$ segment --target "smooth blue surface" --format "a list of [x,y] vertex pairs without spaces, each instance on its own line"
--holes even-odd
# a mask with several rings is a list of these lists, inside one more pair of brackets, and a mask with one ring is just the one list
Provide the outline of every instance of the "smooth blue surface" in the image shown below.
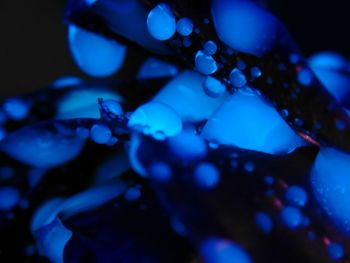
[[262,72],[260,68],[255,66],[256,67],[252,67],[250,71],[251,76],[254,78],[259,78],[262,74]]
[[322,148],[317,157],[311,172],[311,183],[314,194],[319,203],[322,208],[328,215],[335,225],[346,234],[350,234],[350,205],[349,207],[350,199],[350,179],[349,175],[350,167],[350,155],[341,152],[331,148]]
[[4,187],[0,187],[0,211],[8,211],[12,209],[18,203],[20,198],[20,194],[17,189],[13,187],[9,187],[3,186]]
[[177,32],[183,36],[188,36],[192,33],[193,29],[193,24],[191,19],[187,18],[182,18],[178,20],[177,25]]
[[244,87],[247,83],[247,81],[246,76],[238,69],[236,68],[231,71],[229,79],[230,79],[231,83],[234,87],[239,88]]
[[202,130],[202,136],[210,141],[213,141],[220,144],[232,145],[247,149],[259,151],[273,154],[286,153],[300,146],[304,143],[283,120],[274,108],[266,102],[258,95],[252,92],[246,92],[242,90],[237,92],[229,97],[225,102],[215,113]]
[[206,43],[205,41],[204,47],[204,51],[209,55],[214,55],[216,53],[217,49],[217,44],[216,46],[215,42],[211,41],[207,41]]
[[155,39],[163,41],[169,39],[175,34],[176,30],[176,21],[175,17],[170,8],[167,4],[163,3],[161,3],[151,10],[147,18],[147,25],[149,32]]
[[223,84],[218,80],[210,76],[207,76],[204,82],[204,90],[208,96],[215,98],[220,97],[226,90],[226,88],[224,84]]
[[314,77],[312,72],[308,69],[302,69],[297,75],[297,79],[299,83],[300,84],[304,86],[310,86],[312,82]]
[[331,259],[336,260],[340,260],[344,255],[344,248],[340,245],[336,243],[332,243],[327,247],[327,251]]
[[100,110],[98,100],[100,98],[107,100],[111,99],[120,102],[122,101],[121,97],[113,91],[111,91],[101,88],[96,87],[91,89],[84,89],[74,90],[69,93],[60,100],[57,107],[57,111],[56,118],[59,119],[85,118],[100,118]]
[[182,160],[188,162],[194,161],[203,158],[207,153],[207,148],[206,144],[202,138],[195,134],[189,131],[184,131],[178,135],[173,137],[169,139],[168,143],[170,152]]
[[29,110],[29,105],[24,101],[19,98],[12,98],[8,99],[4,102],[3,107],[4,111],[9,118],[13,120],[18,121],[22,120],[27,117],[28,114],[30,109]]
[[161,102],[170,106],[176,111],[184,122],[195,122],[204,120],[210,117],[213,113],[223,102],[225,98],[225,95],[214,98],[209,97],[205,92],[203,88],[205,78],[196,72],[186,71],[168,83],[153,99],[152,101]]
[[111,131],[108,126],[101,124],[96,124],[91,127],[90,135],[92,140],[99,144],[105,144],[109,142],[111,138],[112,135]]
[[194,170],[193,172],[196,182],[198,186],[205,189],[209,189],[215,187],[219,182],[220,178],[220,174],[216,166],[210,163],[200,163]]
[[266,11],[261,8],[257,5],[250,1],[234,0],[213,0],[212,5],[212,14],[217,34],[221,40],[232,48],[236,50],[258,56],[262,56],[273,48],[276,40],[277,40],[278,27],[278,23],[276,19]]
[[271,217],[266,213],[262,212],[258,212],[255,217],[255,221],[257,225],[262,232],[266,234],[270,233],[273,227],[273,223]]
[[0,150],[4,152],[16,160],[17,160],[31,166],[43,168],[49,168],[61,165],[75,158],[81,151],[84,145],[85,141],[77,136],[66,136],[48,129],[46,127],[42,128],[40,124],[32,126],[29,126],[16,131],[8,135],[4,140],[0,142]]
[[149,102],[149,103],[142,105],[133,112],[128,122],[128,126],[143,132],[143,133],[152,135],[153,137],[161,139],[166,137],[173,136],[181,132],[182,128],[182,122],[180,116],[169,106],[165,104],[157,102]]
[[173,65],[158,59],[152,58],[148,58],[141,67],[138,73],[138,78],[141,79],[155,78],[168,77],[174,76],[178,74],[178,70],[176,66]]
[[250,263],[252,262],[245,250],[238,245],[228,240],[223,239],[214,237],[211,237],[204,241],[200,246],[200,253],[206,263]]
[[298,186],[291,186],[286,190],[285,197],[286,200],[289,204],[302,207],[305,206],[305,205],[307,201],[307,195],[304,189]]
[[350,65],[346,58],[336,52],[324,51],[325,52],[320,52],[314,55],[309,58],[309,65],[313,68],[318,68],[337,69],[341,69],[348,68],[350,71]]
[[303,216],[301,212],[298,208],[290,206],[287,206],[283,208],[280,213],[280,217],[283,224],[290,229],[295,229],[299,227],[302,223],[303,219]]
[[110,40],[96,34],[84,30],[73,25],[69,25],[68,32],[68,36],[71,53],[76,63],[83,72],[94,77],[106,77],[112,75],[120,69],[124,61],[126,53],[126,47],[118,43],[114,40]]
[[172,173],[171,169],[168,164],[161,162],[156,162],[152,164],[151,165],[149,169],[151,175],[154,180],[161,182],[165,182],[169,181],[172,175]]
[[129,188],[126,192],[125,195],[125,199],[129,201],[134,201],[138,200],[141,196],[141,192],[139,188],[135,187],[131,187],[133,188]]
[[83,80],[77,77],[73,76],[66,76],[55,80],[51,85],[52,88],[57,89],[64,88],[66,87],[78,85],[82,83],[83,81]]
[[218,68],[215,60],[212,56],[208,55],[202,51],[200,49],[195,55],[195,66],[198,72],[205,75],[210,75],[216,72]]

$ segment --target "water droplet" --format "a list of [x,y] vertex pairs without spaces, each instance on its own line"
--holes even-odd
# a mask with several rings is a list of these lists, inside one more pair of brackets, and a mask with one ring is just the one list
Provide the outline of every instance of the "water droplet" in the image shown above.
[[151,10],[148,16],[147,20],[147,24],[149,32],[154,38],[162,41],[170,39],[175,33],[176,31],[176,22],[175,17],[171,9],[167,4],[163,3],[161,3]]

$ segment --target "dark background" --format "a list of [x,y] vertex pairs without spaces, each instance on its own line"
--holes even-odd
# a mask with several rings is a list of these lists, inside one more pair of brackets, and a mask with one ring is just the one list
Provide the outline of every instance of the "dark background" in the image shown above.
[[[78,75],[83,76],[70,58],[66,37],[66,32],[61,17],[64,5],[64,0],[0,0],[0,99],[9,96],[43,87],[62,75]],[[275,13],[287,26],[306,56],[321,50],[335,50],[350,58],[350,39],[349,35],[350,17],[350,7],[349,0],[318,1],[314,0],[266,0]]]

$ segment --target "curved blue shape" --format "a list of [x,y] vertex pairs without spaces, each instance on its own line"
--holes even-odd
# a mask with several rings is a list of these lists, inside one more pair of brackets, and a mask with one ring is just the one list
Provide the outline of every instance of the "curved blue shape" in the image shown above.
[[171,10],[171,9],[167,4],[163,3],[161,3],[151,10],[148,16],[147,20],[147,24],[149,32],[155,39],[163,41],[169,39],[175,34],[176,30],[176,20],[174,15]]
[[225,98],[224,94],[216,98],[212,98],[207,95],[203,88],[205,78],[196,72],[186,71],[172,80],[153,98],[153,101],[160,102],[168,105],[176,111],[184,122],[195,122],[202,121],[209,118],[214,112],[223,102]]
[[84,30],[73,25],[69,25],[68,34],[69,43],[72,55],[77,64],[83,72],[94,77],[106,77],[112,75],[120,69],[124,61],[126,53],[126,47],[113,40],[110,40],[93,33]]
[[174,76],[178,74],[178,70],[176,66],[173,65],[155,58],[148,58],[141,67],[138,73],[138,78],[141,79],[155,78],[168,77]]
[[278,36],[278,21],[269,13],[250,1],[234,0],[212,0],[212,14],[217,34],[221,40],[235,50],[258,56],[262,56],[268,52],[273,48]]
[[19,201],[20,197],[20,193],[19,192],[16,188],[12,187],[8,187],[2,186],[4,187],[0,187],[0,211],[7,211],[11,210],[14,206],[16,206]]
[[311,183],[314,195],[322,208],[337,227],[345,234],[350,234],[350,208],[349,204],[350,200],[350,180],[349,176],[350,166],[350,155],[344,153],[332,148],[321,148],[321,149],[313,166],[311,174]]
[[208,55],[202,51],[200,49],[195,55],[195,65],[198,72],[205,75],[210,75],[216,72],[218,68],[217,64],[215,60],[212,56]]
[[28,103],[19,98],[9,98],[11,99],[7,99],[3,104],[3,107],[4,111],[9,118],[13,120],[18,121],[25,119],[28,115],[30,109]]
[[153,179],[159,182],[165,182],[169,181],[172,176],[172,172],[170,167],[166,163],[160,162],[156,162],[152,164],[149,169],[149,173],[151,174],[152,178]]
[[122,98],[116,93],[112,91],[100,88],[95,88],[93,89],[82,89],[74,90],[69,93],[60,100],[58,104],[57,109],[56,118],[59,119],[85,118],[100,118],[100,110],[98,102],[98,99],[101,98],[105,100],[114,100],[120,102],[122,101]]
[[96,124],[91,127],[90,135],[92,140],[99,144],[105,144],[109,142],[112,136],[112,133],[108,126],[101,124]]
[[290,206],[287,206],[283,208],[280,213],[280,217],[283,224],[290,229],[295,229],[299,227],[302,223],[303,219],[303,216],[301,212],[298,208]]
[[212,237],[202,242],[199,248],[201,256],[202,256],[206,263],[226,263],[230,262],[239,263],[253,263],[245,250],[238,245],[228,240],[223,239],[215,237]]
[[83,80],[77,77],[73,76],[66,76],[56,79],[51,85],[51,87],[55,89],[66,88],[64,87],[74,86],[82,84]]
[[328,245],[327,250],[327,251],[329,255],[332,260],[341,260],[344,255],[345,254],[344,249],[342,246],[336,243],[332,243]]
[[246,76],[238,69],[236,68],[232,70],[230,74],[230,80],[232,85],[237,88],[241,88],[245,86],[247,83],[247,81]]
[[182,131],[182,123],[181,119],[177,113],[172,108],[165,104],[157,102],[149,102],[149,103],[142,105],[132,113],[128,122],[128,126],[135,129],[139,130],[146,134],[149,134],[156,138],[163,139],[166,137],[174,136]]
[[194,170],[193,172],[197,185],[202,188],[206,189],[210,189],[215,187],[219,182],[220,178],[220,174],[216,166],[210,163],[200,163]]
[[215,113],[209,120],[202,130],[202,136],[208,140],[221,144],[232,145],[242,148],[252,150],[273,154],[282,154],[287,153],[304,144],[304,143],[284,121],[273,106],[269,105],[264,99],[254,92],[246,92],[243,90],[237,92],[229,97],[225,102]]
[[306,193],[304,189],[298,186],[291,186],[286,190],[285,197],[286,200],[289,204],[302,207],[305,206],[306,203],[308,198]]
[[176,28],[178,33],[183,36],[188,36],[192,33],[193,29],[193,24],[191,19],[185,17],[178,20]]
[[214,98],[217,98],[224,94],[226,90],[226,86],[220,82],[220,81],[210,76],[207,76],[204,82],[204,89],[207,95]]
[[273,223],[271,217],[266,213],[262,212],[258,212],[255,216],[255,221],[257,225],[262,232],[266,234],[270,233],[273,227]]
[[66,136],[57,132],[52,131],[45,126],[39,124],[27,127],[26,127],[11,133],[2,141],[0,143],[0,150],[4,152],[16,160],[31,166],[42,168],[49,168],[61,165],[75,158],[81,151],[85,143],[85,140],[75,135]]

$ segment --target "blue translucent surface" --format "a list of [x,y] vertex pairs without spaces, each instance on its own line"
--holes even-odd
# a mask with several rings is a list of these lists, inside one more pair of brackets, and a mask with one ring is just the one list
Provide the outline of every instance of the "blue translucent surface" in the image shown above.
[[303,219],[303,216],[300,210],[297,208],[289,206],[287,206],[283,208],[280,213],[280,217],[283,224],[290,229],[295,229],[299,227],[302,223]]
[[215,110],[220,106],[224,100],[225,96],[221,96],[217,98],[211,98],[204,92],[203,85],[205,78],[199,74],[191,71],[186,71],[167,84],[154,98],[153,100],[157,102],[161,102],[170,106],[177,112],[184,122],[188,121],[192,122],[204,120],[210,117]]
[[63,256],[64,248],[72,236],[72,232],[63,225],[58,218],[51,223],[47,225],[41,229],[39,229],[36,235],[39,247],[40,254],[45,256],[53,263],[64,263]]
[[183,36],[188,36],[192,33],[193,29],[193,24],[191,19],[187,18],[181,18],[177,23],[177,32]]
[[109,142],[111,138],[112,133],[108,126],[101,124],[96,124],[92,126],[90,134],[92,140],[99,144],[105,144]]
[[206,144],[202,138],[189,131],[185,131],[180,134],[169,139],[169,148],[172,153],[184,161],[188,161],[188,162],[200,159],[204,157],[207,153],[207,148]]
[[307,195],[305,191],[305,190],[298,186],[290,186],[287,190],[285,194],[285,198],[287,202],[288,202],[292,205],[301,206],[301,207],[305,205],[307,200]]
[[207,76],[204,82],[204,89],[207,95],[214,98],[220,97],[225,91],[226,89],[225,85],[223,84],[218,80],[210,76]]
[[207,188],[209,189],[215,187],[218,183],[220,179],[220,175],[218,170],[216,166],[210,163],[201,163],[194,169],[193,173],[198,186],[203,188]]
[[113,74],[120,69],[124,61],[126,52],[126,47],[113,40],[110,40],[72,25],[69,25],[69,42],[72,55],[80,69],[89,75],[96,77],[105,77]]
[[217,44],[216,46],[215,42],[211,41],[207,41],[204,45],[204,51],[209,55],[214,55],[216,53],[217,49]]
[[149,169],[153,179],[160,182],[165,182],[169,181],[172,175],[172,172],[170,166],[165,163],[160,162],[156,162],[151,165]]
[[129,119],[128,126],[142,131],[143,133],[153,135],[156,139],[159,136],[163,137],[167,136],[173,136],[181,132],[182,128],[182,123],[181,119],[177,113],[169,106],[165,104],[157,102],[150,102],[143,105],[136,109],[132,114]]
[[149,14],[147,20],[147,24],[149,32],[155,39],[163,41],[168,39],[172,37],[174,34],[176,30],[176,22],[175,17],[170,8],[167,4],[162,3],[153,8]]
[[313,76],[312,72],[308,69],[303,69],[298,73],[297,77],[298,83],[304,86],[310,86],[313,80]]
[[27,117],[28,114],[30,109],[29,110],[29,105],[24,101],[18,98],[11,98],[7,100],[6,100],[3,105],[4,111],[10,119],[12,119],[16,121],[22,120]]
[[121,102],[121,97],[114,92],[103,89],[95,89],[75,90],[69,93],[64,97],[61,100],[58,105],[56,118],[61,119],[84,118],[100,118],[100,111],[98,103],[98,98],[101,98],[105,100],[112,99]]
[[234,145],[242,148],[275,154],[278,153],[286,153],[303,144],[302,141],[284,121],[273,107],[263,100],[261,97],[254,93],[242,92],[239,91],[229,97],[208,122],[205,126],[202,132],[202,136],[207,139],[221,144]]
[[230,74],[230,79],[231,83],[234,87],[239,88],[243,87],[247,84],[247,80],[245,75],[238,69],[234,68]]
[[323,209],[337,226],[345,233],[350,234],[350,205],[349,207],[350,199],[350,180],[349,176],[350,164],[350,155],[338,151],[330,148],[322,148],[320,151],[314,164],[311,175],[311,181],[314,193],[319,203]]
[[270,233],[272,229],[273,225],[273,223],[271,217],[266,213],[262,212],[258,212],[255,217],[255,219],[256,223],[261,231],[266,234]]
[[48,168],[60,165],[69,161],[76,157],[81,151],[85,141],[77,136],[72,136],[68,137],[63,135],[58,132],[53,132],[47,129],[43,129],[40,125],[35,126],[31,126],[23,128],[8,135],[0,144],[0,149],[13,158],[24,163],[35,167]]
[[131,187],[133,188],[129,188],[126,192],[125,195],[125,199],[129,201],[134,201],[138,200],[141,196],[141,192],[139,188],[137,187]]
[[217,64],[215,60],[212,56],[208,55],[201,50],[197,52],[195,56],[195,65],[198,72],[205,75],[209,75],[215,73],[217,70],[218,69]]
[[234,243],[230,241],[213,237],[206,240],[201,244],[200,249],[201,256],[202,256],[206,263],[230,263],[228,262],[237,263],[250,263],[252,262],[250,258],[247,254],[241,247]]
[[163,61],[153,58],[148,58],[141,67],[138,73],[138,78],[142,79],[153,78],[157,78],[174,76],[178,74],[178,70],[176,66],[173,65]]
[[313,55],[309,60],[309,64],[313,69],[316,68],[341,69],[348,68],[350,67],[350,65],[346,58],[339,54],[334,52],[320,52],[320,53]]
[[20,194],[16,188],[12,187],[0,187],[0,211],[6,211],[10,210],[18,203],[20,198]]
[[212,14],[214,21],[216,30],[219,37],[222,41],[234,49],[240,51],[259,56],[263,55],[271,49],[276,41],[278,29],[278,25],[276,20],[273,16],[250,1],[234,0],[213,0],[212,9]]
[[51,87],[56,89],[68,87],[66,86],[73,86],[81,84],[83,82],[80,78],[72,76],[66,76],[55,80],[52,84]]
[[336,243],[331,243],[327,248],[328,253],[331,259],[336,260],[337,260],[341,259],[344,255],[344,248],[340,245]]

